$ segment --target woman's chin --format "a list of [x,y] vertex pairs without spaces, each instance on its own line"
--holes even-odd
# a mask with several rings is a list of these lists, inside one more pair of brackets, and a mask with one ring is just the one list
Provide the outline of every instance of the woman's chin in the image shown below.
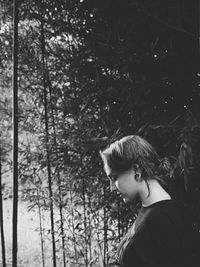
[[124,196],[123,195],[123,200],[125,203],[129,203],[131,201],[128,197]]
[[129,203],[135,203],[135,201],[138,202],[139,201],[139,197],[137,196],[133,196],[129,197],[127,196],[123,196],[123,201],[128,204]]

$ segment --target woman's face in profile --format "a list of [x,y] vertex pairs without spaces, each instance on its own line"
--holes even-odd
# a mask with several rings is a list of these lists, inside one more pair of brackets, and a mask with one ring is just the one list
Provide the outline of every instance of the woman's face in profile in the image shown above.
[[138,195],[140,188],[140,182],[134,178],[136,174],[134,170],[130,170],[119,174],[117,174],[109,169],[108,167],[107,169],[107,175],[110,181],[110,185],[111,191],[118,190],[118,191],[121,195],[125,203],[126,202],[127,203],[133,201]]

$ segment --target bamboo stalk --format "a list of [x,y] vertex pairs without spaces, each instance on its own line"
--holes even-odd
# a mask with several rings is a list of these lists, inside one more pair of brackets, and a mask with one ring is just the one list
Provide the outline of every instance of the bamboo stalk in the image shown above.
[[45,44],[44,27],[43,8],[43,4],[42,0],[41,0],[40,5],[41,3],[41,42],[42,58],[43,78],[44,98],[45,118],[45,132],[46,146],[47,164],[48,180],[48,184],[50,203],[50,209],[51,229],[52,242],[53,260],[53,266],[56,267],[56,249],[55,240],[54,221],[54,214],[53,201],[52,182],[51,172],[50,159],[49,137],[49,129],[48,114],[48,110],[47,91],[46,72],[45,55]]
[[44,237],[43,233],[42,220],[42,212],[40,203],[39,198],[40,197],[39,193],[39,189],[37,185],[36,184],[37,188],[37,201],[39,216],[40,233],[41,246],[42,262],[42,266],[45,267],[45,263],[44,250]]
[[52,118],[53,128],[53,133],[54,133],[53,137],[55,150],[56,162],[57,166],[56,167],[56,173],[58,185],[59,195],[59,212],[60,218],[61,236],[62,243],[63,259],[63,266],[66,267],[66,262],[65,247],[64,228],[64,219],[63,214],[62,199],[61,184],[60,173],[58,165],[58,160],[59,162],[58,155],[58,150],[57,141],[56,128],[54,115],[54,111],[52,103],[52,89],[51,82],[48,74],[48,83],[50,95],[50,105]]
[[2,256],[2,265],[3,263],[2,267],[6,267],[6,258],[5,245],[4,232],[3,215],[3,207],[2,190],[2,150],[1,139],[0,142],[0,220],[1,236],[1,240]]
[[18,1],[14,0],[14,10],[13,15],[14,31],[13,40],[14,38],[13,53],[13,225],[12,230],[13,228],[12,237],[12,265],[13,267],[17,267],[17,253],[18,245],[17,247],[18,238],[17,234],[18,214]]

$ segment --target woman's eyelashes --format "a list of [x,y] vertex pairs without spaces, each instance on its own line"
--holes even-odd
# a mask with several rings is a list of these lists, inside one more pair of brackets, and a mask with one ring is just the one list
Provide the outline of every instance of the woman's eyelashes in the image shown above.
[[113,182],[115,182],[117,180],[118,176],[115,174],[112,174],[108,175],[109,179]]

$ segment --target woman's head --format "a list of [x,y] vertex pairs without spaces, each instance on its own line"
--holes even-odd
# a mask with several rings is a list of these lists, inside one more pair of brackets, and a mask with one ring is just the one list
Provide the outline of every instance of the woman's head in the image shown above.
[[114,173],[121,173],[139,167],[142,173],[143,179],[150,179],[154,177],[155,172],[159,166],[160,160],[158,155],[154,148],[145,140],[139,136],[135,135],[130,135],[132,136],[127,136],[113,143],[106,149],[100,153],[103,160],[105,169],[109,167]]
[[[104,163],[104,168],[106,173],[111,180],[112,185],[118,181],[119,175],[121,178],[122,174],[124,178],[127,174],[133,175],[137,178],[145,182],[148,188],[148,180],[156,180],[162,184],[163,178],[167,174],[169,173],[170,166],[166,166],[168,161],[161,161],[159,156],[154,148],[144,139],[139,136],[135,135],[130,135],[132,136],[127,136],[113,143],[107,148],[103,151],[100,152],[100,154]],[[132,181],[127,179],[125,184],[128,191],[133,190],[133,186]],[[138,189],[136,186],[135,190]]]

